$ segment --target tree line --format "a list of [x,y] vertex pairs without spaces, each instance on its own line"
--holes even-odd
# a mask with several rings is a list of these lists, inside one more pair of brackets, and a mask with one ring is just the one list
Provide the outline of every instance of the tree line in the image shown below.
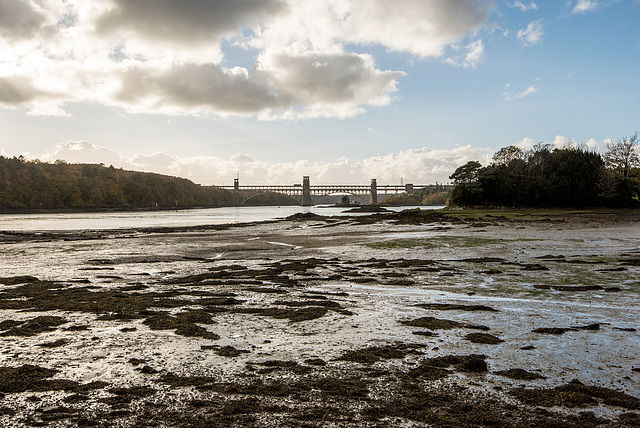
[[477,161],[471,161],[459,167],[450,177],[454,184],[451,199],[453,204],[464,206],[563,207],[640,207],[640,162],[638,132],[607,145],[607,152],[602,156],[583,147],[552,148],[551,144],[538,143],[531,150],[526,151],[516,146],[510,146],[500,149],[494,156],[491,164],[484,167]]
[[416,190],[412,193],[404,193],[396,195],[392,195],[384,199],[380,204],[384,206],[418,206],[423,205],[427,206],[442,205],[447,205],[450,199],[453,186],[437,183],[433,186],[429,186]]
[[29,209],[118,208],[181,208],[199,206],[210,206],[233,205],[237,202],[232,192],[212,187],[203,187],[186,179],[151,173],[129,171],[93,164],[69,164],[63,161],[52,163],[25,160],[22,156],[11,158],[0,156],[0,209],[11,210]]

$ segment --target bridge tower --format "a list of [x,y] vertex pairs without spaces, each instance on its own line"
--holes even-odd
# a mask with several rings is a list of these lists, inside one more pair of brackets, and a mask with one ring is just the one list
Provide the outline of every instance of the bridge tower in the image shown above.
[[374,177],[374,179],[371,179],[370,202],[371,205],[376,205],[377,203],[377,181]]
[[413,194],[414,192],[414,185],[412,183],[409,183],[405,184],[405,190],[406,194]]
[[234,178],[234,192],[237,196],[239,193],[239,176],[238,178]]
[[311,196],[311,189],[309,176],[303,176],[302,202],[301,206],[312,206],[313,202]]

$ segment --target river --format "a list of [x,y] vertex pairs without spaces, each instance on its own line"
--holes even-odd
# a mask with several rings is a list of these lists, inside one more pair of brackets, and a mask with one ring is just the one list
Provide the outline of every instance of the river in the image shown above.
[[[286,217],[296,213],[312,213],[331,216],[347,214],[344,207],[312,206],[308,207],[296,206],[241,206],[239,207],[228,207],[182,210],[107,212],[71,213],[0,214],[0,231],[86,230],[90,230],[155,227],[168,226],[172,227],[211,224],[219,224],[242,223],[269,220]],[[397,211],[416,207],[391,207],[390,210]],[[423,209],[437,209],[443,206],[421,207]]]

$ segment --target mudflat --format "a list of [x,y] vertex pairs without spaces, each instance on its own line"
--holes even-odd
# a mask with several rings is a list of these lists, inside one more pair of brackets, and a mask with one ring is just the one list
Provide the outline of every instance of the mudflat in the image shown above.
[[4,426],[417,426],[640,426],[640,214],[633,212],[406,212],[350,217],[328,217],[299,214],[284,220],[249,224],[109,231],[0,233],[0,424]]

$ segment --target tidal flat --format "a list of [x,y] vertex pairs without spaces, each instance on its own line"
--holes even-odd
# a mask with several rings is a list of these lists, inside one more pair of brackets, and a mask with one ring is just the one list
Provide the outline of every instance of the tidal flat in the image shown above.
[[523,215],[451,213],[412,211],[354,217],[295,215],[283,220],[245,224],[96,231],[0,232],[0,426],[164,426],[348,427],[505,426],[603,427],[640,426],[640,213],[555,212]]

